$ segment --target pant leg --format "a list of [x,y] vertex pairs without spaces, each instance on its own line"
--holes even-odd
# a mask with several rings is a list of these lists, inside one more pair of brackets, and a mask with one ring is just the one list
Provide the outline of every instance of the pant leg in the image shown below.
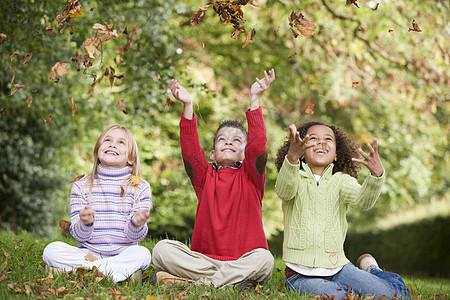
[[119,254],[112,256],[104,256],[100,255],[100,259],[93,262],[89,262],[90,269],[94,266],[97,267],[100,272],[106,276],[112,276],[113,282],[116,283],[122,281],[126,279],[135,272],[139,270],[143,272],[150,266],[151,262],[151,256],[150,251],[146,248],[142,246],[135,245],[128,247]]
[[216,273],[212,276],[211,280],[216,287],[223,286],[240,282],[244,280],[253,280],[257,282],[269,282],[271,278],[274,265],[274,259],[270,251],[262,248],[257,248],[242,255],[239,259],[231,261],[224,261]]
[[215,260],[205,255],[191,250],[185,245],[179,241],[167,240],[162,240],[156,244],[153,250],[153,264],[159,268],[165,270],[174,275],[195,280],[201,280],[206,284],[211,284],[216,287],[220,287],[239,282],[243,280],[250,279],[261,282],[270,280],[274,263],[273,257],[269,251],[264,249],[255,249],[245,254],[237,260],[233,261],[225,261]]
[[290,290],[295,291],[301,295],[316,295],[320,296],[326,293],[329,297],[333,296],[337,299],[342,299],[346,297],[348,289],[348,287],[344,286],[337,282],[331,280],[332,276],[325,277],[311,276],[307,276],[299,274],[296,274],[286,279],[285,284],[286,288]]
[[410,299],[411,295],[409,290],[400,275],[393,273],[373,268],[370,273],[388,282],[391,287],[392,287],[394,292],[397,292],[398,297],[404,299]]
[[[374,296],[379,297],[383,295],[390,299],[397,293],[398,297],[403,297],[406,293],[407,288],[401,280],[402,284],[399,284],[398,275],[392,273],[379,270],[373,271],[370,273],[362,270],[356,267],[351,263],[345,265],[341,271],[334,275],[332,280],[338,283],[342,286],[347,286],[352,285],[352,289],[354,293],[360,293],[366,296]],[[409,295],[405,298],[409,298]]]
[[89,267],[88,263],[84,257],[89,251],[89,250],[72,246],[63,242],[56,241],[51,243],[46,246],[43,252],[43,259],[45,263],[51,267],[64,269],[66,271],[70,271],[75,269],[78,267]]

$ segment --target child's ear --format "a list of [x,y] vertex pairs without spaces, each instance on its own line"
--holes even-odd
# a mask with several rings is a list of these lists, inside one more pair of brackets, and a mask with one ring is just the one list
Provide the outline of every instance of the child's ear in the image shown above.
[[211,150],[210,155],[210,160],[215,161],[215,157],[214,150]]

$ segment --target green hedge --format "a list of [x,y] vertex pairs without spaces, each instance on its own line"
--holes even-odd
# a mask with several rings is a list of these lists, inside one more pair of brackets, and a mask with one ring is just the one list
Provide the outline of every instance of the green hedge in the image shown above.
[[[388,271],[403,274],[436,277],[443,277],[450,278],[450,216],[423,220],[415,223],[398,226],[385,231],[358,233],[353,233],[349,232],[344,246],[346,256],[354,263],[361,254],[366,253],[371,253],[377,260],[381,268]],[[272,253],[277,257],[281,257],[283,232],[279,231],[277,235],[273,236],[269,241],[269,247]]]

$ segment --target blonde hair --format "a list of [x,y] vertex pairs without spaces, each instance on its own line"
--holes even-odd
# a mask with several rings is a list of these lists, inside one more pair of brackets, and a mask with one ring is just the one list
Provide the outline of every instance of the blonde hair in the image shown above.
[[[98,170],[98,166],[100,163],[98,156],[98,152],[100,147],[103,143],[106,137],[112,130],[119,129],[123,130],[126,136],[126,140],[128,148],[127,150],[128,154],[128,161],[132,162],[130,165],[127,161],[127,166],[129,167],[131,174],[129,178],[125,180],[124,185],[128,186],[132,185],[130,181],[131,176],[140,176],[140,163],[138,149],[137,144],[132,133],[125,127],[118,125],[112,125],[104,130],[99,137],[96,143],[93,151],[94,155],[94,162],[93,167],[91,173],[87,177],[86,183],[89,188],[89,205],[91,202],[92,190],[95,178],[97,178]],[[134,197],[136,202],[136,192]]]

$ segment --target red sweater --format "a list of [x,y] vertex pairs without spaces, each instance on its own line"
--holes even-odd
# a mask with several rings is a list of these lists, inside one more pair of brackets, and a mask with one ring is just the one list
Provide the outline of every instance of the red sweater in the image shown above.
[[251,111],[247,109],[246,114],[248,125],[248,140],[245,150],[245,158],[242,165],[239,169],[225,168],[215,169],[205,158],[205,154],[199,143],[196,116],[191,121],[182,116],[180,123],[180,138],[181,148],[186,170],[190,178],[198,199],[196,218],[191,245],[191,249],[218,260],[236,260],[247,252],[257,248],[269,249],[263,229],[262,218],[262,202],[265,184],[265,165],[267,158],[266,147],[267,137],[261,108]]

